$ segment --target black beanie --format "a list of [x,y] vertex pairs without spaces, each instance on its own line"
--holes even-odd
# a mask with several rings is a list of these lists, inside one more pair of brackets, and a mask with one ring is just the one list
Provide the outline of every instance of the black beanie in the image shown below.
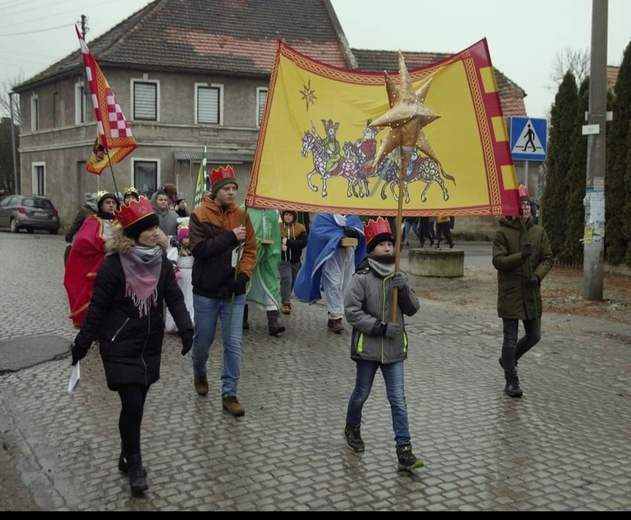
[[159,225],[159,220],[158,216],[154,213],[150,213],[126,227],[124,230],[125,235],[135,240],[137,240],[140,234],[144,231],[152,227]]
[[387,241],[391,241],[394,245],[395,239],[391,233],[386,233],[379,234],[374,237],[368,242],[366,246],[367,254],[370,254],[377,245],[382,242]]

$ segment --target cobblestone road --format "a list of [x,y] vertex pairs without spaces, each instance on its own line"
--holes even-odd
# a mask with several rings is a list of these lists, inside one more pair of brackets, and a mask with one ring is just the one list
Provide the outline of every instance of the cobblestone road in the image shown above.
[[[210,392],[205,399],[194,393],[189,357],[181,357],[178,337],[166,337],[161,378],[149,391],[143,425],[143,452],[150,487],[144,498],[131,498],[127,478],[117,471],[119,397],[106,388],[97,349],[93,349],[82,364],[81,388],[73,395],[66,392],[70,368],[69,356],[0,375],[0,435],[22,480],[42,510],[123,511],[133,510],[294,511],[458,510],[589,511],[631,510],[631,347],[618,339],[575,331],[547,333],[544,316],[542,343],[519,366],[525,397],[513,400],[503,394],[503,377],[497,361],[501,335],[500,322],[495,314],[468,316],[450,306],[421,301],[421,311],[407,323],[412,345],[406,368],[406,388],[414,452],[425,460],[425,467],[411,473],[397,471],[390,416],[383,383],[379,376],[367,405],[362,430],[367,450],[359,456],[346,449],[342,435],[346,406],[354,381],[354,365],[349,358],[349,330],[339,336],[327,332],[325,306],[295,303],[293,315],[283,318],[288,330],[279,338],[267,336],[264,313],[251,310],[251,329],[246,332],[239,395],[247,414],[238,420],[222,411],[219,381],[221,345],[213,345],[209,370]],[[74,336],[62,283],[64,242],[61,236],[0,233],[2,308],[0,340],[53,335],[71,340]]]

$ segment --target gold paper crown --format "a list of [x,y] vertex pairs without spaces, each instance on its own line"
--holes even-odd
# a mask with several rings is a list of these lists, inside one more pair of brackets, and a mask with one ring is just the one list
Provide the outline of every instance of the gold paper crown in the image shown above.
[[104,197],[109,196],[113,198],[116,199],[115,195],[107,190],[101,190],[97,192],[96,199],[99,203]]
[[115,211],[115,217],[122,226],[126,228],[149,215],[153,215],[154,211],[149,200],[142,195],[139,200],[131,200],[129,205],[122,205],[121,211]]
[[124,195],[125,196],[132,193],[136,195],[137,196],[139,196],[139,191],[134,187],[126,187],[123,193]]
[[364,232],[367,244],[369,244],[373,239],[379,235],[386,234],[390,235],[392,238],[392,232],[390,228],[389,222],[381,217],[379,217],[375,220],[369,220],[364,226]]

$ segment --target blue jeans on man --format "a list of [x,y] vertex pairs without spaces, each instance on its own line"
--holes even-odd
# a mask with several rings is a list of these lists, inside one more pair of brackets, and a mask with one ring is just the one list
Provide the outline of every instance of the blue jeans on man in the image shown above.
[[242,337],[243,315],[246,298],[245,294],[237,295],[233,298],[223,299],[208,298],[193,293],[193,304],[195,317],[192,356],[193,374],[198,377],[206,376],[208,359],[211,345],[215,338],[218,320],[221,319],[222,331],[223,355],[223,366],[221,374],[222,386],[222,397],[237,396],[237,389],[239,381],[242,346]]
[[382,364],[376,361],[361,360],[356,362],[356,378],[355,387],[349,400],[346,418],[346,425],[360,426],[362,419],[362,407],[370,395],[376,372],[380,368],[385,382],[387,396],[391,409],[393,429],[395,435],[394,439],[397,447],[411,442],[404,386],[404,361],[399,361],[394,363]]

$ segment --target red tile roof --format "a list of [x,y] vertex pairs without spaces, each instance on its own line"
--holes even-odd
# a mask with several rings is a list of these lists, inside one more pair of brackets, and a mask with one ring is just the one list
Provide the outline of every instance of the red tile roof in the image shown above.
[[616,87],[614,86],[616,85],[620,67],[614,66],[607,66],[607,72],[606,70],[607,78],[607,86],[612,89]]
[[[523,89],[495,68],[496,78],[504,117],[515,116],[526,116],[526,111],[524,100],[526,94]],[[391,51],[352,49],[352,53],[356,56],[359,69],[370,71],[381,71],[385,70],[394,71],[398,70],[398,51]],[[423,67],[447,58],[452,55],[446,53],[401,51],[407,66],[410,69]]]
[[[156,0],[120,23],[102,36],[92,41],[87,40],[90,50],[102,68],[122,68],[152,71],[197,72],[237,76],[268,77],[273,66],[279,39],[300,52],[312,58],[337,67],[370,70],[398,70],[398,52],[387,51],[349,49],[345,36],[329,0]],[[524,91],[496,69],[496,74],[504,115],[525,115]],[[60,76],[75,74],[83,65],[78,43],[76,51],[22,84],[17,90],[34,83],[54,81]],[[419,68],[448,57],[447,53],[403,52],[409,68]]]

